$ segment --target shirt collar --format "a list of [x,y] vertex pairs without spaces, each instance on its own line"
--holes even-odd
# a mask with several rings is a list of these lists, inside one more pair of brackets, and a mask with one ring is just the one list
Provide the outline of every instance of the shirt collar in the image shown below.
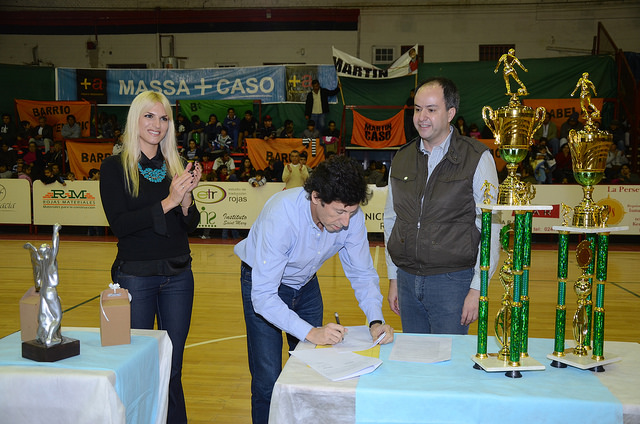
[[149,159],[145,154],[141,152],[140,163],[141,166],[147,168],[154,168],[158,169],[162,167],[164,160],[162,153],[159,147],[156,154],[153,158]]
[[[443,150],[443,153],[447,151],[448,151],[450,145],[451,139],[453,132],[453,128],[454,127],[450,126],[450,130],[447,137],[443,143],[433,148],[433,150],[437,150],[439,149]],[[424,142],[421,137],[420,142],[419,151],[424,154],[430,155],[430,152],[426,149],[424,145]]]

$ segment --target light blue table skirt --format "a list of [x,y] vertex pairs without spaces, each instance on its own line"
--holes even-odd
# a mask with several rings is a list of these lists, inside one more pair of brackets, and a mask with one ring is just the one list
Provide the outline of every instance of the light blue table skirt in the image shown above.
[[470,358],[476,352],[477,340],[476,336],[444,336],[453,338],[452,359],[446,362],[431,364],[389,361],[392,345],[381,346],[380,357],[384,362],[374,373],[360,377],[356,392],[356,423],[517,423],[568,423],[572,422],[606,424],[623,422],[623,411],[621,402],[606,388],[592,372],[570,367],[559,369],[549,366],[550,361],[545,356],[553,350],[552,340],[529,339],[529,355],[547,367],[544,371],[532,371],[522,372],[522,378],[514,379],[506,377],[504,372],[490,373],[472,368],[474,364]]

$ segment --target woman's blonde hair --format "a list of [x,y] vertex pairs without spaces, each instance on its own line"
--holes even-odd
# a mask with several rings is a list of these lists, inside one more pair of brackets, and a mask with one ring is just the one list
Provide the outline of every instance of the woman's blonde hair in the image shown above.
[[125,180],[129,182],[128,188],[133,197],[137,197],[139,193],[139,178],[138,164],[141,157],[141,152],[139,138],[139,119],[142,115],[150,110],[154,104],[158,103],[162,104],[168,119],[168,128],[165,136],[160,143],[160,149],[167,165],[167,172],[170,179],[175,175],[182,173],[184,169],[182,161],[178,153],[174,127],[173,115],[171,105],[166,97],[161,93],[150,91],[145,91],[136,96],[132,102],[127,116],[126,127],[122,137],[123,141],[123,150],[121,154],[121,158],[125,175]]

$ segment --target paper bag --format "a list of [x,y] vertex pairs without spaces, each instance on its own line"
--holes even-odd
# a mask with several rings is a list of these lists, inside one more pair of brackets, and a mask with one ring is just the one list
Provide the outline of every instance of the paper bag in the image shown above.
[[128,290],[120,288],[115,289],[111,288],[102,292],[100,298],[100,313],[101,325],[100,330],[102,346],[108,346],[126,344],[130,344],[131,340],[130,321],[130,303]]
[[38,326],[38,319],[40,299],[40,294],[36,291],[33,285],[24,295],[21,299],[19,304],[20,316],[21,339],[23,342],[36,339]]

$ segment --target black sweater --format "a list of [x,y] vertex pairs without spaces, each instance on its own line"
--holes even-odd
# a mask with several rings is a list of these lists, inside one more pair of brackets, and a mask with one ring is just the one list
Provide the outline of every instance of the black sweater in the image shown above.
[[[140,273],[132,272],[130,266],[126,272],[134,275],[165,274],[162,270],[180,268],[179,262],[175,260],[187,258],[186,264],[188,268],[190,251],[188,241],[188,233],[196,229],[199,221],[199,213],[195,205],[190,206],[187,217],[183,215],[182,208],[178,206],[164,214],[160,202],[168,196],[171,180],[168,173],[163,181],[156,183],[149,181],[140,174],[139,196],[134,198],[128,191],[120,154],[109,157],[102,162],[100,176],[100,191],[104,210],[112,230],[118,239],[118,252],[114,268],[121,263],[139,262]],[[152,162],[143,155],[140,163],[143,168],[152,167]],[[161,153],[153,159],[162,163]],[[154,267],[158,272],[150,272]],[[137,261],[146,261],[146,265]]]

